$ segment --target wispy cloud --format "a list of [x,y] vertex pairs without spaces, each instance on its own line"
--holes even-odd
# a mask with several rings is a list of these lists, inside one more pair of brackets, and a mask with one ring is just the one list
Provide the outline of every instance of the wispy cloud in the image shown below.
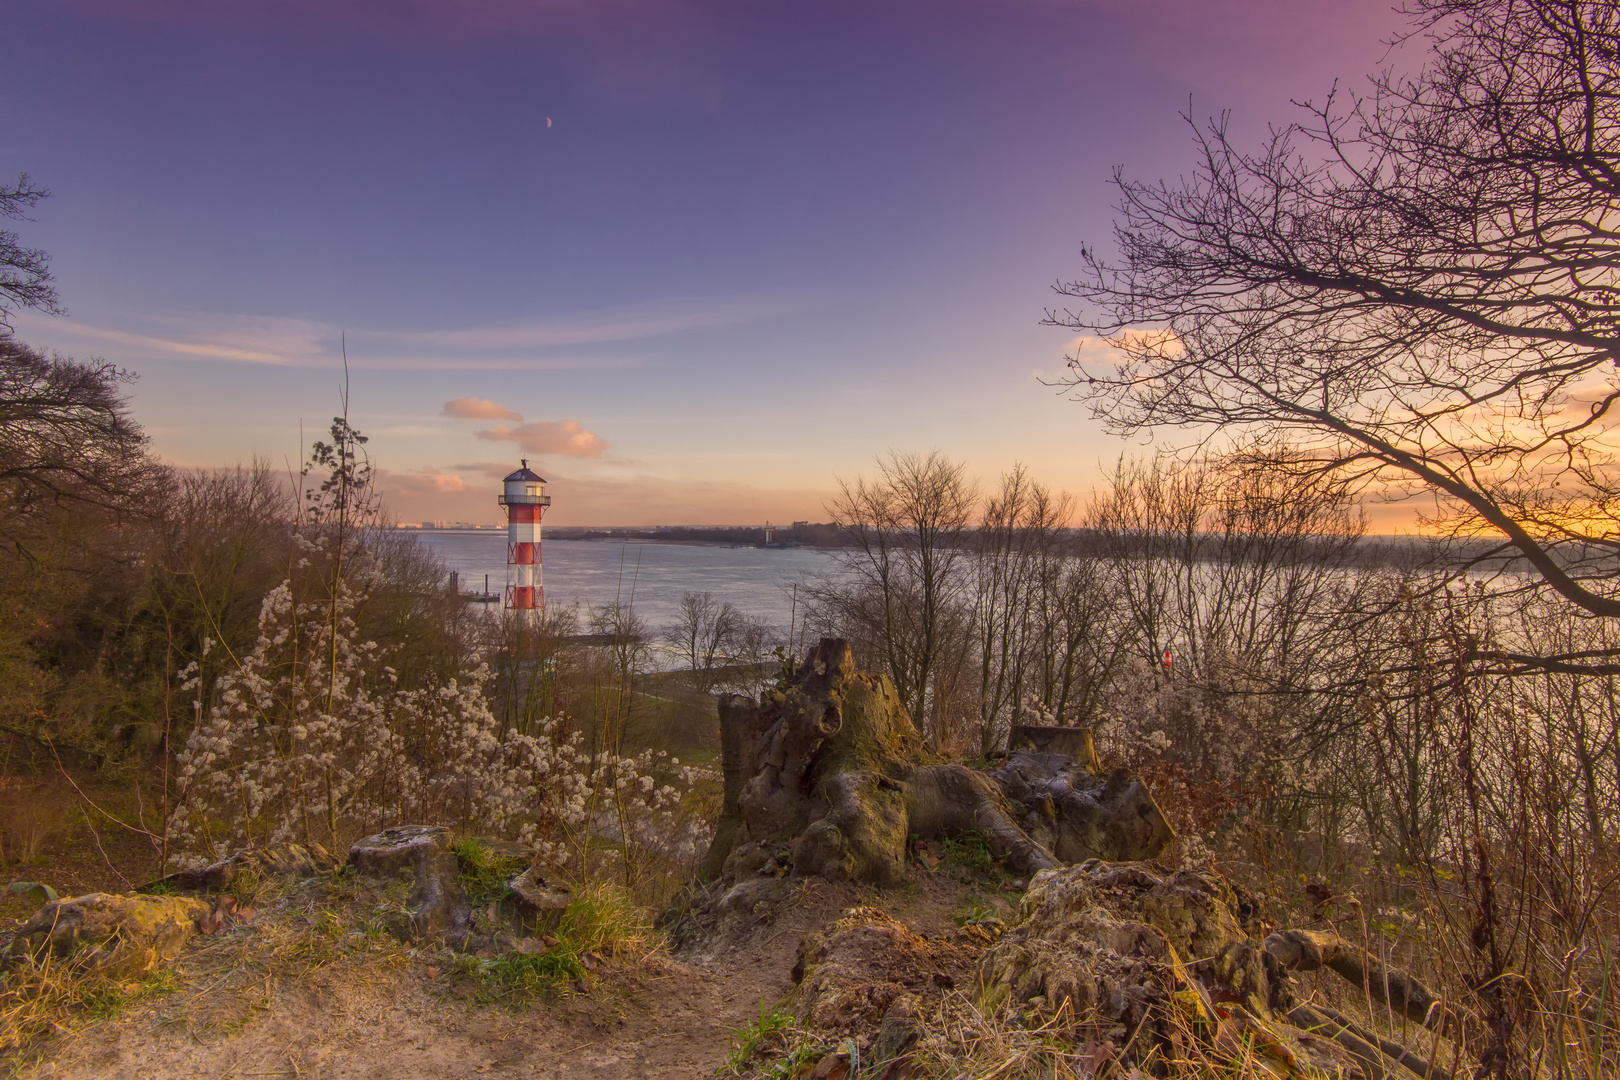
[[252,363],[285,364],[289,362],[285,355],[257,350],[240,348],[221,342],[187,342],[92,327],[80,324],[69,325],[68,331],[71,335],[138,348],[176,354],[180,356],[231,360]]
[[24,315],[22,330],[34,339],[49,343],[78,341],[121,346],[131,357],[221,361],[323,369],[340,364],[346,347],[349,365],[358,369],[407,370],[477,370],[613,368],[641,366],[641,357],[558,352],[645,341],[693,331],[755,322],[793,313],[822,302],[821,298],[799,293],[761,293],[747,295],[664,300],[554,318],[493,323],[480,326],[404,331],[370,328],[345,328],[331,323],[287,317],[178,311],[109,314],[87,321]]
[[595,433],[585,429],[576,419],[565,419],[560,421],[535,421],[515,425],[499,425],[494,428],[476,432],[477,438],[499,442],[515,442],[530,454],[590,458],[601,458],[604,451],[612,445]]

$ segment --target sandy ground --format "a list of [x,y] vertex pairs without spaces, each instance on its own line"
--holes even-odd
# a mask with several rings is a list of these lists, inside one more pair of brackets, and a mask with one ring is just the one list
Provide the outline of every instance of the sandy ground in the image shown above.
[[591,976],[582,990],[515,1007],[475,1003],[449,986],[430,958],[391,943],[358,947],[312,964],[280,956],[273,964],[260,961],[274,943],[264,929],[196,942],[177,966],[178,988],[55,1041],[21,1076],[74,1078],[305,1077],[329,1078],[620,1077],[698,1078],[711,1076],[725,1063],[735,1029],[749,1024],[788,991],[800,941],[856,903],[876,903],[926,933],[946,933],[965,896],[958,884],[931,875],[884,896],[816,882],[767,919],[701,942],[684,953],[614,957]]

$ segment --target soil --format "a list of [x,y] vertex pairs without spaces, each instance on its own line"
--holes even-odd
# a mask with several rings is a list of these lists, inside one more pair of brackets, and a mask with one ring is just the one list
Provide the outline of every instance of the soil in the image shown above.
[[186,1077],[453,1078],[710,1077],[723,1068],[737,1030],[753,1023],[793,987],[791,975],[801,942],[855,905],[879,907],[927,936],[953,933],[955,917],[975,907],[1010,911],[1015,894],[946,867],[932,873],[916,868],[898,887],[884,890],[806,880],[772,913],[727,928],[673,955],[665,949],[608,958],[573,989],[514,1006],[470,1000],[434,952],[351,933],[327,950],[312,947],[313,927],[278,925],[268,908],[259,923],[191,943],[175,970],[175,988],[127,1006],[114,1016],[54,1039],[19,1076],[89,1078],[115,1075],[151,1080]]

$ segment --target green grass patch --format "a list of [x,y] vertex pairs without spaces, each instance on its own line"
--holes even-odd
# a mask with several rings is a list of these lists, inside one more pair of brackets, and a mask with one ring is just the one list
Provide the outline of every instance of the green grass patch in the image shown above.
[[562,942],[574,944],[581,955],[590,952],[612,952],[626,946],[636,947],[647,944],[650,928],[645,914],[622,889],[608,887],[586,888],[569,906],[562,917],[557,933]]
[[594,886],[585,888],[564,913],[555,932],[558,942],[539,954],[514,952],[486,959],[459,957],[452,971],[475,986],[474,999],[487,1003],[518,1004],[531,998],[555,993],[585,977],[590,965],[605,957],[651,949],[652,936],[646,916],[621,888]]
[[568,942],[561,943],[538,955],[512,953],[489,959],[462,957],[457,960],[457,973],[472,980],[478,988],[475,998],[486,1003],[517,1003],[533,997],[554,993],[564,986],[584,977],[586,971],[579,952]]
[[959,878],[973,877],[992,878],[999,875],[1001,868],[990,847],[987,838],[977,831],[968,830],[942,840],[944,863],[954,871]]
[[509,893],[509,880],[523,869],[521,864],[509,857],[498,855],[475,839],[463,839],[451,847],[458,860],[460,883],[470,902],[476,906],[504,900]]
[[726,1061],[726,1067],[733,1075],[740,1075],[743,1067],[759,1052],[774,1042],[783,1041],[785,1034],[792,1026],[792,1019],[790,1015],[770,1006],[761,998],[758,1018],[753,1023],[732,1029],[734,1039]]

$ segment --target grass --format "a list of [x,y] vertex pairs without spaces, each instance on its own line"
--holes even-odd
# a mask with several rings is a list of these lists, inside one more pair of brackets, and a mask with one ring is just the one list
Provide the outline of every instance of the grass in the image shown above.
[[15,1055],[28,1049],[45,1037],[74,1025],[108,1019],[130,1004],[177,990],[180,980],[171,968],[132,978],[115,979],[96,972],[86,972],[47,953],[41,957],[24,956],[0,977],[0,1054]]
[[942,842],[944,864],[954,871],[959,880],[968,880],[972,878],[989,879],[1000,876],[1001,867],[991,850],[987,838],[979,832],[968,830],[951,837],[945,837]]
[[[792,1028],[792,1016],[771,1006],[761,999],[758,1018],[752,1023],[732,1030],[734,1038],[724,1067],[733,1075],[741,1075],[743,1069],[756,1054],[773,1042],[785,1041],[784,1036]],[[778,1075],[772,1073],[755,1075]]]
[[647,957],[661,947],[661,938],[654,933],[644,913],[621,888],[602,885],[585,886],[563,914],[552,945],[539,954],[507,953],[490,958],[458,957],[452,970],[473,988],[474,999],[484,1003],[501,1003],[517,1007],[535,998],[559,993],[587,977],[589,970],[605,957],[625,955]]
[[533,998],[554,993],[587,975],[581,956],[572,945],[560,943],[539,955],[505,954],[489,959],[464,956],[457,959],[454,971],[476,985],[475,999],[483,1003],[521,1004]]
[[516,860],[498,855],[475,839],[464,839],[453,844],[452,850],[458,859],[460,882],[470,902],[477,906],[504,900],[509,893],[509,880],[524,867]]

